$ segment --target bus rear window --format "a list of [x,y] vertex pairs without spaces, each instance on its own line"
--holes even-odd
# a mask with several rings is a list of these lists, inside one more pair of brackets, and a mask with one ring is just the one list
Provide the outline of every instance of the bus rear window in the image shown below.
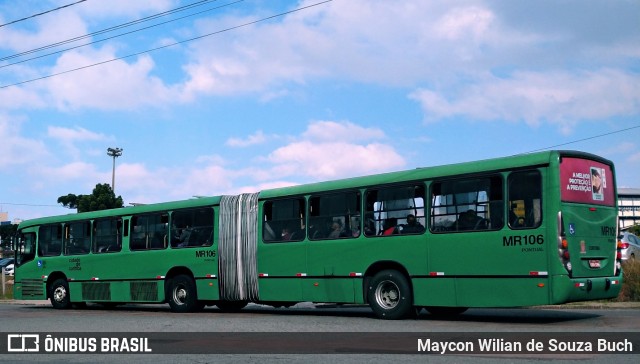
[[610,166],[596,161],[577,158],[563,158],[560,167],[560,175],[561,179],[560,183],[562,200],[566,202],[572,202],[613,206],[615,205],[614,189],[614,178]]

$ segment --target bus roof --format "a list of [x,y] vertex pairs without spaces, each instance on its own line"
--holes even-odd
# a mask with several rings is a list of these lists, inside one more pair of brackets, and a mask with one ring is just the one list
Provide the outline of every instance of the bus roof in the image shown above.
[[453,164],[418,168],[411,170],[402,171],[338,180],[278,188],[276,189],[264,190],[260,192],[260,199],[282,196],[306,194],[318,191],[327,191],[352,188],[370,185],[379,185],[392,184],[397,182],[436,178],[467,174],[481,173],[533,166],[541,166],[548,165],[553,160],[568,156],[599,161],[606,164],[613,165],[611,161],[589,153],[574,151],[563,150],[548,151],[475,161]]
[[129,216],[135,214],[141,214],[165,210],[170,210],[215,205],[220,204],[221,196],[205,197],[185,200],[157,203],[145,205],[139,205],[128,207],[79,213],[72,213],[64,215],[60,215],[26,220],[20,223],[19,228],[22,228],[65,221],[71,221],[88,220],[116,216]]

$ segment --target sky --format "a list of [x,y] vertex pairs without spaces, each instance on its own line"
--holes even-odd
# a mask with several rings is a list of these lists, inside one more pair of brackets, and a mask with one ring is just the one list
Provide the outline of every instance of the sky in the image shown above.
[[122,156],[115,160],[115,191],[127,205],[178,200],[204,196],[253,192],[269,188],[498,157],[549,149],[571,149],[597,154],[615,162],[619,187],[640,187],[640,2],[636,0],[541,0],[537,1],[449,0],[303,0],[295,1],[273,0],[155,0],[141,1],[119,0],[0,0],[0,212],[8,212],[10,220],[73,213],[55,201],[66,194],[90,194],[97,183],[111,183],[113,162],[106,148],[123,148]]

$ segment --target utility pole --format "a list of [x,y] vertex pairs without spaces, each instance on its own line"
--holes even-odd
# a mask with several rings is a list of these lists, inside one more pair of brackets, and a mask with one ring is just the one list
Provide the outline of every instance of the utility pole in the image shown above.
[[111,156],[113,159],[112,179],[112,183],[111,186],[115,196],[115,159],[120,156],[122,155],[123,149],[119,148],[108,148],[107,151],[108,156]]

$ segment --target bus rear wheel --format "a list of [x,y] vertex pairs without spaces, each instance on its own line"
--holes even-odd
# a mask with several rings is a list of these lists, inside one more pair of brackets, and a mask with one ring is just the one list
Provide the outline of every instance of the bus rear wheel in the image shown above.
[[168,284],[167,299],[172,311],[182,313],[196,311],[202,307],[197,298],[197,293],[195,283],[192,278],[186,275],[179,275],[169,280]]
[[68,282],[64,279],[57,279],[51,284],[50,289],[50,300],[53,307],[57,309],[67,309],[71,307],[70,296]]
[[411,288],[406,277],[401,273],[395,270],[383,270],[374,276],[369,282],[367,293],[367,297],[369,304],[376,316],[382,319],[391,319],[389,320],[402,319],[408,317],[415,312],[412,303],[412,295]]

